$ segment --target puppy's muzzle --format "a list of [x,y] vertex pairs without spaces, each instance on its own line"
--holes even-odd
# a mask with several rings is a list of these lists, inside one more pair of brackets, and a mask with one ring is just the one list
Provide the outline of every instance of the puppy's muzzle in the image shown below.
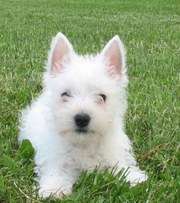
[[87,127],[89,123],[91,118],[89,118],[91,117],[87,114],[81,113],[83,114],[78,114],[74,117],[74,121],[77,127],[78,127],[77,130],[77,131],[82,132],[87,130]]

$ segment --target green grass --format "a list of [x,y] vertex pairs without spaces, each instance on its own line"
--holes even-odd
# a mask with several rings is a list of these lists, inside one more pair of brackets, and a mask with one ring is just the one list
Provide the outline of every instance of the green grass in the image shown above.
[[157,152],[140,163],[140,167],[148,172],[149,178],[147,182],[134,188],[129,188],[128,184],[122,182],[106,171],[102,173],[95,171],[89,175],[83,172],[78,182],[74,185],[73,194],[69,197],[64,198],[63,202],[97,202],[101,203],[138,202],[178,202],[178,192],[180,179],[179,128],[178,88],[179,74],[180,17],[179,16],[180,4],[179,0],[114,0],[110,1],[102,0],[30,0],[14,0],[8,1],[0,0],[0,93],[1,97],[0,114],[0,202],[58,202],[52,198],[43,201],[36,196],[37,192],[34,188],[34,179],[32,155],[31,147],[27,144],[28,150],[24,152],[25,147],[19,148],[17,140],[18,134],[18,120],[20,109],[24,107],[39,94],[43,69],[52,36],[60,31],[67,35],[77,51],[82,54],[87,53],[98,52],[107,42],[110,38],[116,34],[120,35],[128,50],[128,71],[130,83],[129,88],[129,110],[127,116],[127,132],[132,141],[137,158],[141,157],[159,145],[164,144]]

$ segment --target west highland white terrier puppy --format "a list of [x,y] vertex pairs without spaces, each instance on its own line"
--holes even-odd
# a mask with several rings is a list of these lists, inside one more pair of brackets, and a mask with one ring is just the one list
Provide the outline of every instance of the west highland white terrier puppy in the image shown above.
[[72,190],[72,186],[78,178],[81,171],[86,170],[90,172],[98,166],[101,171],[106,167],[111,169],[116,165],[117,171],[129,169],[126,178],[133,186],[140,182],[145,181],[147,177],[144,172],[139,169],[136,163],[130,141],[124,131],[124,116],[127,108],[126,87],[128,83],[126,70],[125,51],[123,44],[118,36],[113,37],[101,52],[95,56],[80,56],[76,54],[71,44],[68,40],[62,33],[58,33],[52,41],[51,47],[44,76],[44,88],[42,93],[38,99],[32,103],[32,105],[22,112],[19,141],[26,139],[30,140],[35,150],[35,161],[36,165],[35,169],[39,190],[39,196],[46,197],[53,195],[58,198],[71,194]]

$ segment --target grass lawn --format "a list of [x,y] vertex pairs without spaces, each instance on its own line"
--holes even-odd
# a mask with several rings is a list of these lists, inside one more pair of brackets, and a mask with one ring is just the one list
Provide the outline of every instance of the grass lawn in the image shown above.
[[[129,83],[129,110],[127,114],[127,133],[133,142],[134,150],[141,168],[147,171],[149,178],[147,182],[132,188],[127,184],[107,172],[99,173],[95,170],[91,175],[83,172],[78,181],[74,186],[73,194],[60,202],[104,203],[137,202],[158,202],[177,203],[180,178],[179,119],[180,112],[178,108],[178,90],[180,62],[179,58],[180,32],[180,1],[176,0],[102,0],[10,0],[0,0],[0,93],[1,97],[0,110],[0,202],[6,203],[33,202],[59,202],[51,198],[42,201],[37,195],[37,191],[34,189],[33,156],[32,148],[26,143],[20,149],[17,141],[20,109],[24,108],[33,99],[40,93],[43,68],[52,37],[59,31],[63,32],[70,40],[74,46],[76,51],[82,54],[87,53],[97,52],[116,34],[120,35],[127,48]],[[156,152],[152,154],[146,154],[156,148]],[[146,155],[145,159],[141,158]]]

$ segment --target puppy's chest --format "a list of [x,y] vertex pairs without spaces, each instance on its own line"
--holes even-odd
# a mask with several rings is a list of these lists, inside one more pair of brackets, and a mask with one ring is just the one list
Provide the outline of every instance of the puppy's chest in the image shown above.
[[83,170],[92,171],[96,166],[100,167],[100,168],[105,166],[106,164],[105,158],[103,154],[97,148],[90,146],[85,146],[81,145],[83,146],[74,146],[69,150],[68,155],[69,159],[71,159],[71,163],[73,168],[80,168],[78,169]]

